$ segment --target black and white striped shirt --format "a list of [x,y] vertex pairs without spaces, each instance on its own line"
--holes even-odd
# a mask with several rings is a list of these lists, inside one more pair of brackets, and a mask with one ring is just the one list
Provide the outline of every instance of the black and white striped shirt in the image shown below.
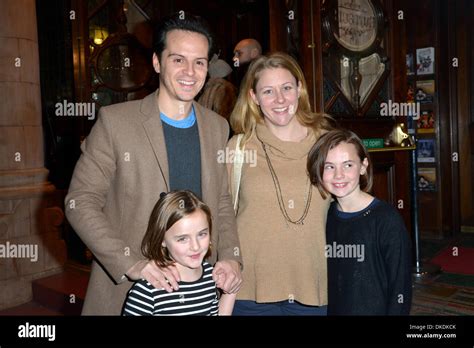
[[158,289],[143,279],[135,283],[130,290],[124,304],[122,315],[127,316],[176,315],[182,316],[189,315],[212,316],[218,315],[218,302],[216,284],[212,278],[212,272],[213,268],[208,262],[203,262],[203,270],[201,278],[193,282],[179,282],[179,290],[168,293],[162,288]]

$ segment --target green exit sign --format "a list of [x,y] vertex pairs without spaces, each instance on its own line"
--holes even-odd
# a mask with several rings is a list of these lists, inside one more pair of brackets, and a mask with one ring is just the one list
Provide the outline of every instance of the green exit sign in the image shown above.
[[367,139],[364,139],[362,140],[364,145],[367,149],[376,148],[383,148],[384,146],[384,140],[381,138],[371,138]]

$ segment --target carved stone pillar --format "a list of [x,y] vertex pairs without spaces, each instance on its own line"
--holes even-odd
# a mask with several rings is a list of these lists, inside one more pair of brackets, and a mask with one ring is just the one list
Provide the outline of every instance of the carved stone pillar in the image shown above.
[[30,301],[32,297],[31,282],[35,279],[56,273],[62,269],[66,259],[66,247],[61,235],[61,228],[64,218],[60,203],[54,195],[55,187],[47,181],[48,171],[44,166],[43,132],[40,90],[38,44],[35,0],[5,0],[1,2],[0,21],[0,107],[0,310]]

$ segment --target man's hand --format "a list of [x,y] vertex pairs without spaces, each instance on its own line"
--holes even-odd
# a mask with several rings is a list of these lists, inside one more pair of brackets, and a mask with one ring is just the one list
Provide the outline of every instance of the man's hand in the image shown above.
[[168,292],[172,292],[174,288],[174,290],[178,290],[178,281],[180,281],[180,277],[177,268],[173,265],[163,268],[158,267],[154,261],[150,260],[142,260],[135,264],[126,274],[128,278],[135,281],[143,278],[145,279],[156,288],[164,288]]
[[237,261],[231,260],[225,260],[223,261],[219,261],[215,264],[213,272],[213,278],[216,283],[217,287],[221,289],[226,293],[237,293],[241,286],[242,282],[242,278],[240,270],[240,265]]

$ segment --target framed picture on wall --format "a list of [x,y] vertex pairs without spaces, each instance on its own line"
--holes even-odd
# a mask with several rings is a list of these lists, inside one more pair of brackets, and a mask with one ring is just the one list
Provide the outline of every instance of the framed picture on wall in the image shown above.
[[435,51],[434,47],[429,47],[425,48],[420,48],[416,50],[417,71],[417,75],[423,75],[434,74],[435,55]]
[[418,133],[435,133],[435,119],[434,114],[432,110],[425,110],[427,111],[422,111],[420,116],[418,120],[417,121],[417,125]]
[[406,54],[406,63],[407,75],[414,75],[415,73],[415,69],[414,58],[412,53],[408,53],[410,54]]
[[434,192],[437,190],[436,179],[436,168],[432,167],[422,167],[418,168],[418,190],[421,191],[430,192]]
[[435,81],[433,80],[418,80],[420,81],[416,81],[416,93],[415,95],[416,101],[421,103],[422,104],[432,103],[433,101],[435,90]]
[[417,150],[418,162],[423,163],[434,163],[435,161],[435,139],[418,139]]

